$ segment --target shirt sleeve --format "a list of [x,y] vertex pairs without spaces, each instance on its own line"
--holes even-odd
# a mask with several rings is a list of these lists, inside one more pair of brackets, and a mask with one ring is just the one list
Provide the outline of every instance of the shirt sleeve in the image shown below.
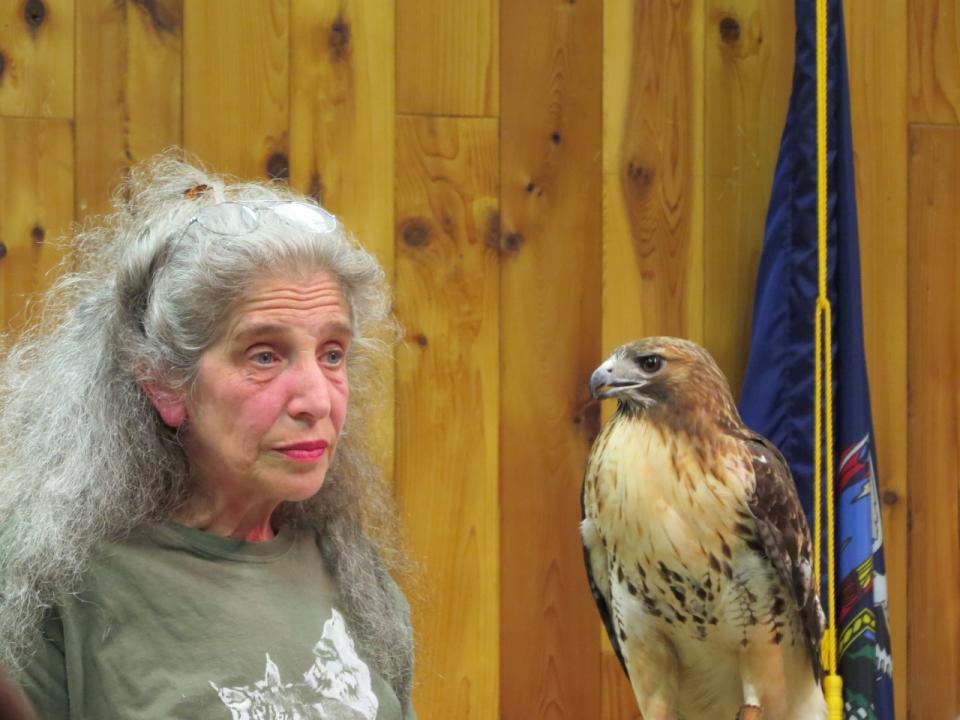
[[28,700],[33,706],[38,717],[47,720],[70,720],[66,666],[62,624],[59,618],[50,617],[46,622],[35,653],[24,670],[20,678],[21,687]]

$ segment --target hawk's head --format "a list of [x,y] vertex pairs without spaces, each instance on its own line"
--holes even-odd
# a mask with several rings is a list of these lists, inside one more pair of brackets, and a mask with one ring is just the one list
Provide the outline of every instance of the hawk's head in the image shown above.
[[740,424],[726,379],[711,356],[705,349],[690,341],[671,337],[649,337],[626,344],[616,349],[593,373],[590,380],[591,394],[596,398],[616,398],[621,409],[631,414],[650,413],[658,416],[690,413],[695,408],[717,418]]

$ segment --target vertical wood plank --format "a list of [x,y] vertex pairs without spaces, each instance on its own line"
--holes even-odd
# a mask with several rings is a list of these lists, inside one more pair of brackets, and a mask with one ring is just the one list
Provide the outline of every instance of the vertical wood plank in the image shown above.
[[181,144],[182,135],[182,56],[183,0],[153,0],[149,3],[138,0],[128,0],[126,24],[128,39],[126,66],[125,98],[127,123],[125,153],[132,162],[139,162],[168,147]]
[[246,178],[289,178],[288,137],[289,103],[289,0],[205,0],[185,3],[184,9],[183,138],[185,147],[197,155],[214,170]]
[[704,343],[729,379],[735,398],[739,395],[748,355],[756,274],[763,243],[765,220],[791,86],[795,26],[793,4],[779,0],[711,0],[707,10],[705,51],[706,67],[703,89],[705,120],[705,222],[704,255]]
[[468,116],[497,116],[499,107],[499,37],[499,3],[495,0],[462,0],[452,3],[447,0],[396,0],[397,31],[397,108],[402,113]]
[[43,292],[55,278],[54,269],[66,251],[65,237],[73,217],[73,136],[69,120],[0,118],[0,165],[6,178],[15,177],[17,181],[0,183],[0,292],[0,332],[20,333],[31,318],[25,307],[31,296]]
[[588,377],[600,360],[601,176],[601,76],[602,9],[599,0],[570,3],[563,0],[538,0],[502,6],[502,78],[501,137],[502,230],[501,341],[505,352],[501,385],[501,547],[506,550],[501,559],[501,717],[506,720],[595,719],[600,707],[599,640],[597,611],[588,589],[579,534],[581,480],[592,435],[596,432],[596,405],[589,408]]
[[[314,197],[338,216],[363,245],[379,259],[392,286],[394,269],[394,147],[395,97],[394,16],[392,3],[355,0],[293,0],[291,8],[291,66],[290,179],[293,187]],[[381,373],[384,383],[383,414],[374,425],[380,430],[374,446],[385,477],[392,480],[394,433],[394,370],[392,357]]]
[[166,147],[181,143],[181,58],[182,0],[159,0],[149,3],[108,0],[89,0],[79,4],[77,15],[76,186],[76,219],[110,211],[110,196],[129,165],[145,160]]
[[[603,287],[602,344],[604,353],[629,340],[648,335],[678,335],[702,342],[704,317],[703,159],[704,5],[692,0],[672,2],[614,0],[604,3],[603,98]],[[608,642],[603,640],[601,720],[619,720],[635,716],[637,706],[625,676],[615,670],[618,663]]]
[[396,492],[413,555],[424,562],[425,601],[414,608],[419,645],[415,702],[420,718],[498,718],[499,626],[498,398],[499,386],[497,215],[497,122],[492,120],[402,117],[397,124],[397,313],[408,334],[408,344],[397,352]]
[[126,25],[127,6],[110,0],[82,2],[77,10],[76,107],[76,172],[75,183],[77,219],[108,212],[110,208],[110,197],[129,161],[125,145],[126,115],[125,105],[127,32]]
[[381,2],[373,4],[356,0],[293,0],[291,30],[291,184],[300,191],[309,194],[336,213],[385,266],[392,267],[394,254],[393,205],[395,97],[394,82],[394,21],[391,3]]
[[907,718],[908,681],[907,530],[908,487],[907,480],[907,84],[907,9],[904,3],[876,3],[869,0],[849,0],[845,5],[856,187],[860,237],[864,335],[876,443],[884,537],[890,633],[892,645],[896,717]]
[[601,662],[601,678],[602,692],[600,714],[601,720],[643,720],[630,685],[625,678],[623,669],[610,644],[604,632],[603,639],[604,649]]
[[0,6],[0,27],[3,31],[0,42],[0,116],[63,118],[74,117],[74,0],[47,0],[43,2],[15,2],[8,0]]
[[667,2],[614,0],[604,5],[604,172],[604,244],[603,351],[640,336],[666,334],[703,341],[703,131],[704,7],[694,0]]
[[960,127],[912,127],[910,131],[909,204],[910,255],[909,260],[909,378],[910,382],[909,433],[910,508],[909,563],[909,718],[955,719],[960,713],[960,603],[960,497],[956,475],[960,459],[958,432],[960,425],[960,298],[957,284],[960,262],[956,239],[960,233],[960,214],[955,190],[960,186]]
[[955,124],[960,121],[960,11],[955,0],[909,0],[909,62],[909,121],[914,122],[930,122]]

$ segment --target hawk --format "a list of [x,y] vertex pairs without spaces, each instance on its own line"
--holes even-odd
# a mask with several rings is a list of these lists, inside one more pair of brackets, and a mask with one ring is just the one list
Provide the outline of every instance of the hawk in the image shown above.
[[590,587],[611,642],[629,680],[645,720],[686,720],[715,719],[812,720],[827,717],[821,685],[819,644],[824,622],[812,569],[810,535],[788,466],[775,446],[743,425],[723,374],[707,351],[695,343],[671,337],[652,337],[621,346],[595,370],[589,382],[593,397],[617,399],[617,410],[593,443],[583,483],[581,532]]

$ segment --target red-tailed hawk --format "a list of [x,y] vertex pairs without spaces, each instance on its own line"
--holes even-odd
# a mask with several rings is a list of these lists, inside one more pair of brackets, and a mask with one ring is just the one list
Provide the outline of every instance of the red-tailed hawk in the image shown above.
[[630,682],[645,720],[730,720],[762,716],[764,720],[814,720],[827,717],[820,685],[819,643],[824,622],[812,573],[810,533],[784,456],[767,440],[743,426],[725,378],[710,355],[696,343],[657,336],[621,346],[593,374],[589,383],[594,397],[618,399],[618,408],[594,442],[584,478],[582,534],[588,578],[603,622]]

